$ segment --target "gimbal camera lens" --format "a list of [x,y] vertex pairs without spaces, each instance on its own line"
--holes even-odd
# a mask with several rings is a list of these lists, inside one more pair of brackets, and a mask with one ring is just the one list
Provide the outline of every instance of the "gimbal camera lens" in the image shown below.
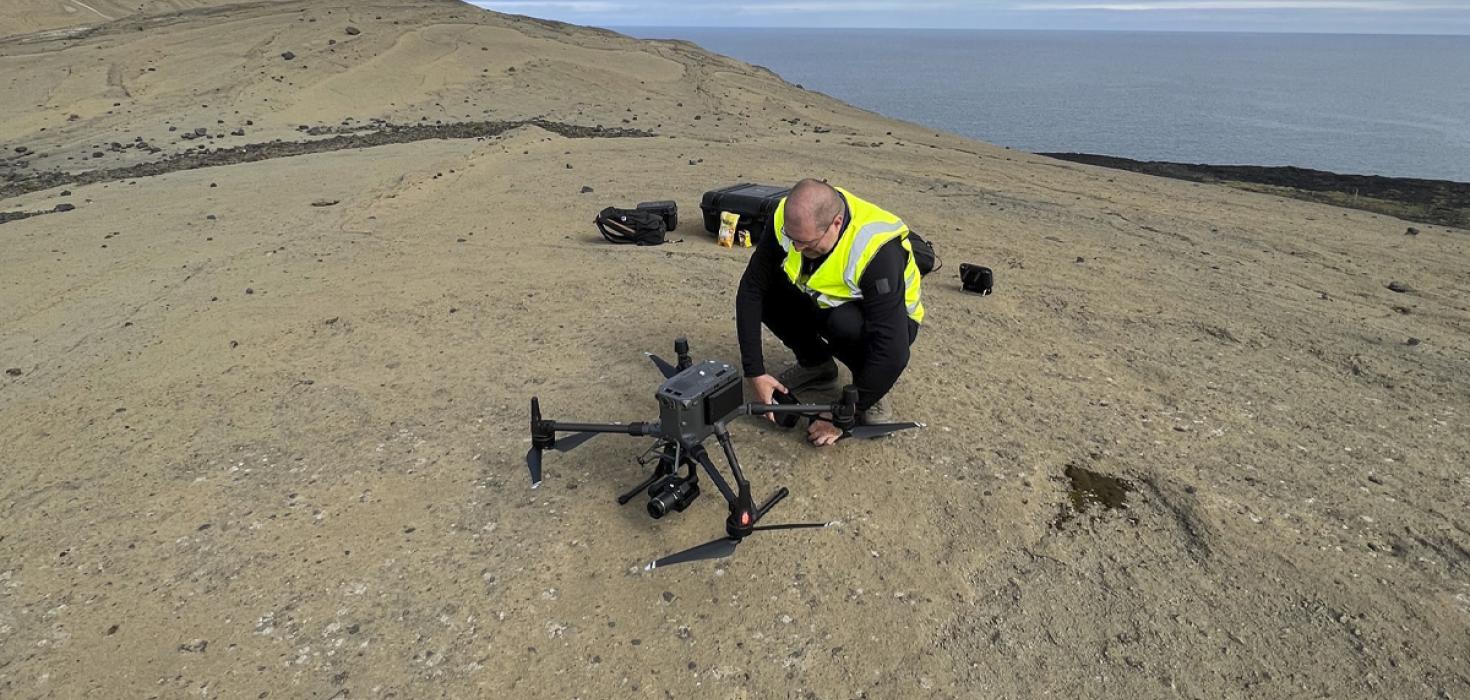
[[671,511],[683,512],[699,494],[698,485],[691,479],[689,480],[676,480],[668,482],[659,492],[652,496],[646,508],[650,516],[655,519],[660,519]]

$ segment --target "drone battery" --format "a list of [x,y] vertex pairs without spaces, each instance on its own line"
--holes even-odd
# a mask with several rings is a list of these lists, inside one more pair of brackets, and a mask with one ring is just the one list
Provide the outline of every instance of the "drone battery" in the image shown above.
[[743,390],[741,384],[738,380],[724,384],[705,400],[705,418],[706,422],[711,425],[724,421],[743,404]]
[[[783,413],[775,415],[775,422],[781,427],[787,429],[795,427],[798,423],[801,417],[799,414],[789,413]],[[798,404],[801,402],[794,393],[789,393],[778,391],[773,392],[773,399],[777,404],[784,405],[791,405]]]

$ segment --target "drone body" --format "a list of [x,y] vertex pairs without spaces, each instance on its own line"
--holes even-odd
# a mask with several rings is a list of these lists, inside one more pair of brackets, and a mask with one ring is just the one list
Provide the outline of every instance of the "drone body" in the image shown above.
[[[655,519],[686,509],[700,494],[698,475],[701,467],[730,506],[725,528],[727,536],[647,564],[646,570],[675,563],[728,556],[742,539],[759,530],[825,527],[824,523],[812,523],[758,526],[758,522],[790,492],[781,487],[763,503],[756,505],[725,425],[740,415],[773,414],[785,428],[793,426],[800,417],[830,421],[844,431],[844,437],[875,437],[924,425],[917,422],[856,426],[857,391],[853,386],[844,387],[842,401],[828,405],[797,403],[793,396],[781,396],[779,404],[743,404],[742,377],[736,368],[724,362],[708,361],[695,365],[689,357],[687,340],[680,338],[674,343],[679,363],[674,366],[655,355],[645,352],[666,377],[654,395],[660,408],[659,422],[585,424],[543,420],[536,396],[531,401],[532,446],[525,457],[534,488],[540,485],[543,450],[568,451],[601,432],[656,437],[656,443],[638,460],[643,465],[655,461],[653,474],[617,499],[621,506],[642,492],[650,498],[646,511]],[[717,440],[730,468],[734,489],[716,467],[703,444],[712,436]],[[573,434],[557,438],[558,431]]]
[[660,425],[666,438],[676,438],[685,449],[701,444],[715,434],[716,427],[735,417],[743,404],[743,392],[740,372],[725,362],[706,361],[682,371],[669,378],[660,386],[655,395],[660,409]]

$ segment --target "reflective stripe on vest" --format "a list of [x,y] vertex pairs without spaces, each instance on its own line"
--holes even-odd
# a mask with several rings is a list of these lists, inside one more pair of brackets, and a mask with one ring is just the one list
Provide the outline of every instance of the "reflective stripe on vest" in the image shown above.
[[846,222],[846,231],[823,262],[808,276],[802,274],[803,257],[785,234],[784,222],[786,199],[781,199],[774,216],[774,228],[778,243],[786,254],[782,267],[787,276],[801,291],[814,299],[823,308],[832,308],[863,297],[859,282],[868,264],[881,247],[896,238],[902,239],[902,247],[909,253],[905,268],[905,307],[910,318],[922,323],[925,312],[921,300],[921,279],[907,238],[908,230],[902,219],[840,188],[835,188],[845,197],[852,221]]

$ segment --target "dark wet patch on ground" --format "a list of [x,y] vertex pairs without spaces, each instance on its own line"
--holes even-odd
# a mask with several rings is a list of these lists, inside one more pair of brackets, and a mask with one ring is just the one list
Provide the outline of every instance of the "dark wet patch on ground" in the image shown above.
[[276,141],[201,152],[190,152],[173,155],[158,161],[117,168],[96,170],[78,173],[44,172],[11,175],[0,186],[0,199],[11,197],[64,185],[82,185],[160,175],[178,171],[237,164],[335,151],[439,139],[443,140],[481,138],[494,136],[525,126],[535,126],[568,138],[630,138],[655,136],[652,131],[579,125],[535,119],[518,121],[486,121],[425,125],[386,125],[366,128],[320,129],[316,134],[341,132],[328,138],[305,141]]
[[1075,464],[1068,464],[1065,469],[1064,474],[1067,480],[1068,501],[1061,506],[1058,516],[1052,523],[1054,527],[1059,527],[1078,516],[1091,510],[1103,511],[1127,508],[1127,495],[1135,489],[1134,485],[1126,480],[1098,473]]

